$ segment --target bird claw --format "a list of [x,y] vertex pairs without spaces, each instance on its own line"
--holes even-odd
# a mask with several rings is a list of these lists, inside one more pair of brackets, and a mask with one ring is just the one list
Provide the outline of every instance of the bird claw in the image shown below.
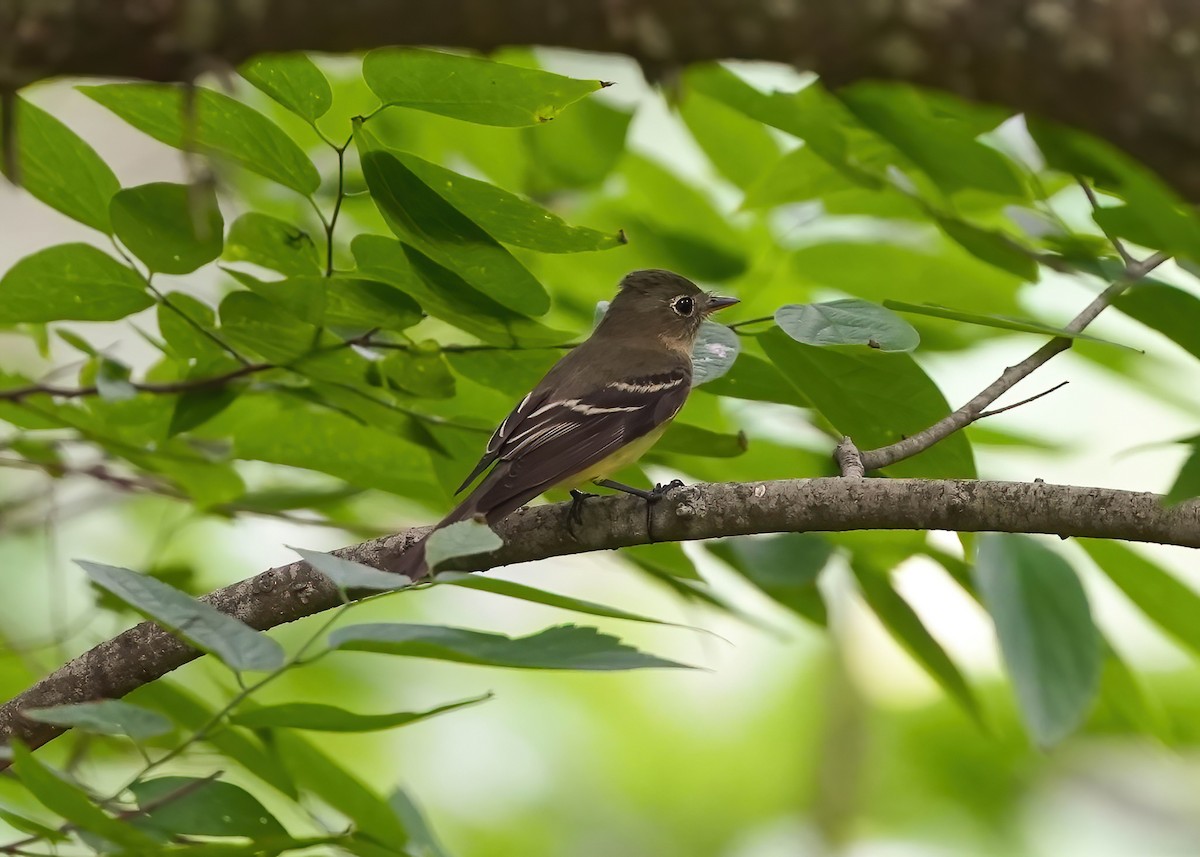
[[673,479],[668,484],[658,483],[650,492],[652,501],[660,499],[666,496],[673,491],[679,488],[685,487],[685,483],[678,479]]
[[570,490],[571,500],[571,505],[568,511],[568,528],[574,538],[575,536],[575,527],[582,524],[582,513],[585,502],[589,499],[598,495],[573,489]]

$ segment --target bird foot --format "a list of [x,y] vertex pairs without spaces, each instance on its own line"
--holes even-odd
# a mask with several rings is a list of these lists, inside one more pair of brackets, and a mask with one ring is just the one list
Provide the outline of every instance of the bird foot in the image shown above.
[[676,489],[685,487],[685,483],[678,479],[674,479],[667,483],[659,483],[648,493],[651,495],[648,499],[652,502],[660,499],[666,496]]
[[569,533],[574,540],[578,542],[579,538],[575,529],[582,524],[582,513],[585,502],[589,499],[598,496],[594,494],[573,489],[570,490],[571,500],[571,504],[568,511],[567,527]]
[[569,509],[569,518],[574,524],[582,524],[582,513],[585,502],[589,499],[598,496],[598,495],[573,489],[569,491],[571,498],[571,505]]

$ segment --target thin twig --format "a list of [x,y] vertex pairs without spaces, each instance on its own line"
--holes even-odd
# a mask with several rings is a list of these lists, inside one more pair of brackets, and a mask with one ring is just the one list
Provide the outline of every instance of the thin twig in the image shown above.
[[[553,350],[570,350],[577,347],[577,343],[570,343],[554,345],[528,347],[512,345],[476,344],[452,344],[438,345],[438,351],[444,353],[462,353],[510,351]],[[421,348],[410,343],[380,342],[371,342],[371,347],[377,349],[407,351],[417,351]]]
[[[143,280],[147,288],[160,304],[176,314],[188,325],[222,349],[241,364],[247,365],[251,362],[241,355],[231,346],[214,333],[203,326],[170,300],[167,296],[154,286],[152,274],[143,271],[114,237],[111,241],[114,250],[125,262],[128,267]],[[184,92],[190,92],[190,88]]]
[[[866,471],[877,470],[914,456],[979,419],[986,408],[1007,391],[1058,354],[1072,347],[1074,340],[1069,337],[1058,337],[1048,342],[1020,363],[1009,367],[991,384],[968,402],[935,424],[898,442],[873,450],[863,451],[862,458]],[[1079,333],[1134,283],[1166,261],[1170,256],[1161,252],[1127,265],[1119,278],[1112,283],[1063,328],[1070,333]]]
[[1069,384],[1069,381],[1063,381],[1053,387],[1035,395],[1009,405],[996,409],[983,411],[978,415],[977,419],[981,419],[997,415],[1035,401],[1056,391]]
[[334,232],[339,216],[344,198],[345,178],[345,151],[353,140],[351,135],[341,147],[335,146],[338,164],[338,176],[337,193],[334,208],[329,220],[325,225],[327,252],[326,277],[332,277],[334,268]]
[[758,323],[769,322],[774,322],[774,316],[766,316],[732,323],[725,325],[730,329],[736,331],[742,327]]
[[185,322],[203,336],[211,341],[238,362],[244,365],[251,365],[249,360],[215,333],[201,324],[174,303],[163,293],[153,286],[147,277],[147,287],[157,299],[161,305],[173,312]]
[[[216,771],[204,777],[195,779],[168,793],[148,801],[145,805],[114,814],[116,819],[127,820],[141,816],[186,797],[220,777],[224,771]],[[36,834],[0,847],[0,854],[27,854],[21,849],[25,846],[37,843],[43,840],[44,836]],[[79,824],[68,822],[58,827],[56,832],[66,835],[81,829]]]
[[[284,368],[276,364],[261,363],[246,365],[226,373],[205,378],[163,383],[130,383],[132,387],[139,392],[158,394],[174,394],[220,386],[239,378],[277,368]],[[41,384],[32,384],[26,386],[0,391],[0,401],[18,402],[30,396],[43,394],[68,399],[88,397],[98,395],[100,391],[96,385],[73,388]]]
[[[1127,268],[1137,264],[1137,260],[1130,254],[1122,241],[1093,216],[1093,220],[1113,246]],[[1093,188],[1082,176],[1076,175],[1075,179],[1085,194],[1094,213],[1098,212],[1102,209]]]
[[[130,386],[138,392],[154,394],[175,394],[222,386],[233,380],[275,369],[297,371],[290,364],[262,363],[248,363],[239,368],[222,374],[203,378],[161,383],[148,383],[130,382]],[[33,395],[47,395],[67,399],[91,397],[99,394],[99,388],[95,385],[74,388],[38,383],[0,391],[0,401],[19,402]],[[357,336],[317,350],[313,353],[317,354],[335,351],[354,346],[378,346],[370,340],[380,329],[374,328]],[[313,355],[309,354],[299,359],[302,360]]]

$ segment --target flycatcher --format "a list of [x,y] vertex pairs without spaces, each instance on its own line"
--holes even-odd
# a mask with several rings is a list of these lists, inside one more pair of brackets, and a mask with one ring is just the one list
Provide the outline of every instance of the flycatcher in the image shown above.
[[[492,525],[552,487],[574,489],[591,481],[648,497],[649,493],[608,482],[604,477],[637,460],[658,439],[686,401],[692,382],[692,350],[702,322],[709,314],[737,303],[737,299],[708,294],[684,277],[665,270],[638,270],[627,275],[597,328],[588,339],[561,358],[497,428],[475,468],[456,492],[460,492],[485,471],[492,468],[463,502],[439,523],[435,529],[479,515]],[[424,539],[406,549],[396,570],[415,580],[427,575]]]

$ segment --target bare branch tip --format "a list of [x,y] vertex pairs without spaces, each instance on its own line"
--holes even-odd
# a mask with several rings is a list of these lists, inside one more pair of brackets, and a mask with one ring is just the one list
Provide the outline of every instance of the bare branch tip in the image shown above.
[[978,414],[976,420],[997,415],[1030,403],[1046,396],[1064,387],[1070,383],[1069,381],[1064,381],[1042,392],[1007,406],[991,410],[984,411]]

